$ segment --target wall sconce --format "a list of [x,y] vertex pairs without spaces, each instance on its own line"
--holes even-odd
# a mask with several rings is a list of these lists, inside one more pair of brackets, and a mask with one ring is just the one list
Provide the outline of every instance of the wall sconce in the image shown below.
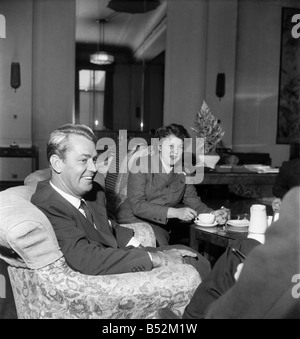
[[15,89],[15,93],[16,91],[16,89],[20,87],[21,83],[20,66],[20,64],[16,62],[12,62],[11,65],[11,87]]
[[225,94],[225,73],[219,73],[217,74],[216,87],[216,95],[219,99],[220,101]]

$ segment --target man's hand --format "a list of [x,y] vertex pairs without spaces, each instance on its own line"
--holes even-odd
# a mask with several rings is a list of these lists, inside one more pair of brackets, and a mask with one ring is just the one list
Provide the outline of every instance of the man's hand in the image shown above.
[[172,265],[184,264],[185,263],[183,258],[186,256],[194,257],[198,257],[196,253],[186,249],[172,249],[168,250],[155,252],[151,252],[153,267],[167,266]]
[[228,221],[229,217],[229,210],[225,208],[221,208],[221,209],[216,210],[211,213],[215,215],[215,220],[218,224],[223,225]]
[[279,198],[275,198],[272,202],[272,206],[273,212],[280,212],[281,203],[281,199]]
[[244,265],[244,263],[240,263],[237,267],[237,270],[234,275],[234,279],[237,281],[238,280]]

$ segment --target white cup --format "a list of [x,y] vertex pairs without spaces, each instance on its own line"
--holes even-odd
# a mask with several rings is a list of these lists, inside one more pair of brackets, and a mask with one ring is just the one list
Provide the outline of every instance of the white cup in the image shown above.
[[264,205],[259,204],[255,204],[251,206],[250,211],[250,220],[249,227],[248,231],[249,233],[264,234],[268,227],[268,220],[266,210],[266,206]]
[[215,216],[214,214],[206,213],[202,213],[197,216],[195,220],[197,221],[195,222],[199,222],[205,224],[213,224],[215,220]]

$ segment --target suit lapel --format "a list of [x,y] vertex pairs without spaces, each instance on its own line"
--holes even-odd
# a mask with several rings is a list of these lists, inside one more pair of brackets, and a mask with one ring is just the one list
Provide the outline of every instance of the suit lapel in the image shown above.
[[111,232],[105,226],[110,227],[107,224],[107,218],[105,219],[103,212],[100,207],[95,210],[93,203],[87,201],[87,204],[93,216],[97,230],[95,228],[85,216],[69,202],[57,192],[49,185],[51,189],[53,194],[55,194],[55,199],[59,200],[72,214],[76,216],[76,222],[77,226],[82,228],[86,234],[88,239],[100,243],[104,244],[104,245],[116,248],[117,244],[116,240]]
[[112,232],[111,231],[106,212],[100,210],[103,208],[97,205],[95,209],[95,207],[93,203],[89,202],[87,202],[94,219],[95,225],[97,229],[96,234],[97,232],[97,236],[101,235],[106,244],[112,247],[117,248],[117,243],[115,238]]

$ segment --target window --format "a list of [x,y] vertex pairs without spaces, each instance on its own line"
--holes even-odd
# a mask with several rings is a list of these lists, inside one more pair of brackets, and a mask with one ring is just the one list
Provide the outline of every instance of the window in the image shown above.
[[101,130],[105,129],[104,122],[104,97],[105,91],[106,71],[88,70],[84,69],[79,71],[79,103],[80,119],[80,123],[85,124],[89,126],[94,130]]

